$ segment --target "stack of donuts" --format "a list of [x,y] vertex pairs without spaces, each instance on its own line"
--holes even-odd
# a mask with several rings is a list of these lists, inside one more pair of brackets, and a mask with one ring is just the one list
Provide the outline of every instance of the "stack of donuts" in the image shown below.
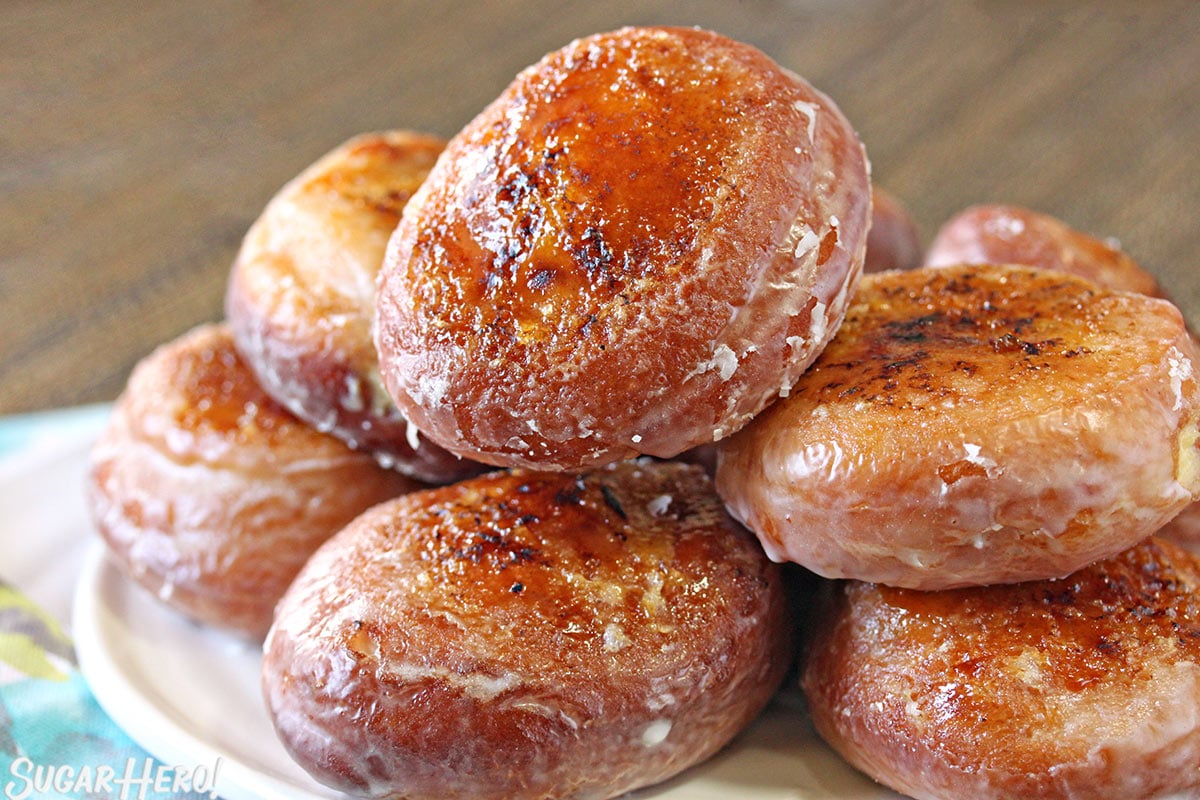
[[[1200,562],[1167,538],[1193,542],[1189,512],[1200,493],[1198,350],[1176,308],[1120,248],[1023,209],[981,206],[948,223],[927,252],[901,203],[871,183],[865,149],[835,102],[754,48],[696,28],[629,28],[576,40],[531,66],[448,143],[404,130],[359,136],[337,148],[281,189],[248,233],[230,274],[225,322],[201,327],[152,353],[135,370],[92,457],[91,500],[99,530],[129,576],[195,620],[263,639],[263,695],[282,744],[315,779],[355,796],[406,798],[609,798],[665,780],[718,752],[764,708],[789,674],[797,675],[818,732],[861,771],[912,797],[1148,797],[1200,784]],[[816,595],[792,591],[798,576],[821,576]]]

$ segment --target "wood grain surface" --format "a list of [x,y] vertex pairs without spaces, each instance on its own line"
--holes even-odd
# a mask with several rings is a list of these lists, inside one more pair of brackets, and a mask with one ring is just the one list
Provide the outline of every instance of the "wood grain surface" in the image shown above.
[[628,24],[698,24],[753,44],[832,95],[859,130],[873,162],[875,179],[909,206],[928,239],[944,219],[973,202],[1000,201],[1029,205],[1098,235],[1114,236],[1164,284],[1193,323],[1200,323],[1200,2],[1183,0],[1113,3],[1048,1],[896,2],[870,0],[550,2],[546,0],[308,3],[211,1],[202,3],[7,2],[0,14],[0,414],[114,398],[137,359],[200,321],[219,319],[229,264],[248,226],[281,184],[334,145],[359,132],[402,126],[450,136],[499,92],[518,70],[575,37]]

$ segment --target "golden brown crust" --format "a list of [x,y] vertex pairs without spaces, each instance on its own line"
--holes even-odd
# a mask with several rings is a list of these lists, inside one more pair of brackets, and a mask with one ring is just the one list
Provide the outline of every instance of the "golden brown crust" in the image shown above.
[[872,188],[872,205],[871,226],[868,233],[863,271],[869,273],[893,270],[906,270],[915,268],[921,264],[923,255],[919,229],[908,211],[895,196],[878,186]]
[[1200,562],[1171,543],[1152,540],[1061,580],[926,593],[855,582],[831,583],[827,605],[814,617],[817,625],[801,679],[817,731],[855,766],[898,791],[916,798],[1046,798],[1116,797],[1135,800],[1198,787],[1200,772]]
[[717,751],[765,705],[791,659],[785,599],[777,568],[765,558],[751,535],[727,516],[699,467],[643,461],[622,463],[586,476],[503,471],[385,503],[364,514],[317,553],[284,598],[265,647],[264,690],[279,736],[302,766],[333,787],[371,796],[494,798],[608,797],[666,778]]
[[523,72],[494,103],[455,137],[403,215],[381,271],[377,339],[385,385],[422,431],[452,451],[493,464],[569,470],[643,453],[667,457],[734,431],[794,380],[836,328],[861,265],[869,211],[869,183],[864,152],[853,130],[830,100],[756,50],[705,31],[678,28],[631,28],[578,40]]
[[790,393],[720,449],[716,485],[735,515],[757,533],[773,556],[797,561],[821,574],[927,589],[1060,577],[1142,540],[1181,510],[1200,489],[1196,447],[1200,394],[1195,368],[1197,353],[1177,309],[1165,301],[1106,290],[1075,276],[1028,267],[960,266],[866,275],[840,332]]
[[118,563],[136,580],[165,601],[204,622],[261,637],[270,625],[275,602],[315,547],[368,506],[418,487],[411,479],[378,466],[370,456],[349,450],[341,441],[312,429],[264,394],[236,352],[227,327],[203,326],[156,350],[136,367],[91,455],[89,497],[96,524]]
[[445,144],[441,139],[402,130],[359,135],[331,151],[286,185],[275,196],[247,234],[232,270],[225,305],[238,347],[263,387],[279,402],[312,425],[376,455],[384,463],[423,481],[444,482],[480,472],[479,466],[459,459],[417,435],[382,388],[371,331],[376,279],[389,236],[398,223],[402,209],[424,179]]
[[1081,276],[1111,289],[1165,297],[1155,278],[1141,267],[1112,240],[1102,240],[1072,228],[1054,217],[1017,206],[986,203],[968,208],[944,224],[935,237],[926,254],[925,262],[929,267],[962,264],[1019,264],[1042,267]]

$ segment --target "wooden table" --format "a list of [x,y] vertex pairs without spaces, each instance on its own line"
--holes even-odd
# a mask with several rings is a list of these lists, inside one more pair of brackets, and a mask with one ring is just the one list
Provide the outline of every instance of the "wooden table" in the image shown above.
[[974,201],[1006,201],[1041,209],[1095,234],[1115,237],[1166,285],[1194,324],[1200,321],[1200,4],[1193,0],[1152,0],[1135,3],[1050,2],[885,2],[881,0],[744,0],[577,2],[526,0],[283,4],[213,0],[202,3],[11,2],[0,13],[0,390],[0,414],[114,398],[137,358],[196,323],[220,318],[227,270],[242,235],[276,189],[316,157],[356,132],[403,126],[450,136],[501,90],[518,70],[574,37],[629,24],[669,23],[702,25],[756,45],[833,96],[858,128],[872,158],[876,180],[906,202],[928,237],[946,217]]

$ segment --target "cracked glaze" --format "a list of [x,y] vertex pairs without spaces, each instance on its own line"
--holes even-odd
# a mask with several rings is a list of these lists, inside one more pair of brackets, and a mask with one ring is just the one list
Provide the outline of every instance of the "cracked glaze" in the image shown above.
[[924,593],[850,581],[829,585],[801,679],[817,729],[850,763],[907,796],[931,799],[1033,797],[1059,800],[1108,797],[1132,800],[1196,792],[1200,745],[1200,562],[1170,542],[1153,539],[1059,580]]
[[372,796],[503,798],[512,797],[609,797],[665,778],[715,752],[762,708],[781,678],[790,650],[780,578],[751,535],[728,517],[700,468],[648,462],[628,462],[584,476],[499,472],[379,506],[358,519],[317,554],[282,602],[266,646],[263,683],[278,732],[300,763],[329,785]]
[[426,176],[444,145],[441,140],[405,130],[358,135],[322,157],[280,190],[247,233],[231,272],[226,299],[227,314],[240,352],[266,391],[304,421],[376,456],[384,464],[424,481],[440,483],[480,472],[478,466],[456,458],[426,440],[418,439],[381,384],[372,333],[376,280],[388,240],[406,203]]
[[413,479],[381,468],[369,455],[353,451],[337,439],[312,429],[266,395],[238,354],[227,327],[206,324],[161,347],[138,364],[90,455],[89,503],[98,528],[119,564],[149,591],[201,621],[261,637],[270,625],[275,604],[313,550],[370,505],[420,487]]
[[716,483],[732,512],[757,532],[772,557],[794,560],[824,575],[928,589],[1059,577],[1144,539],[1178,513],[1200,489],[1196,447],[1200,395],[1195,368],[1197,352],[1176,308],[1164,300],[1108,291],[1075,276],[1026,267],[958,266],[866,275],[842,329],[790,394],[721,448]]
[[866,156],[854,132],[830,100],[753,48],[698,29],[628,29],[578,40],[523,72],[497,100],[455,137],[403,214],[380,275],[377,336],[384,381],[399,404],[431,438],[454,452],[498,465],[572,470],[641,453],[667,457],[734,432],[796,378],[840,323],[850,287],[860,272],[871,203]]

